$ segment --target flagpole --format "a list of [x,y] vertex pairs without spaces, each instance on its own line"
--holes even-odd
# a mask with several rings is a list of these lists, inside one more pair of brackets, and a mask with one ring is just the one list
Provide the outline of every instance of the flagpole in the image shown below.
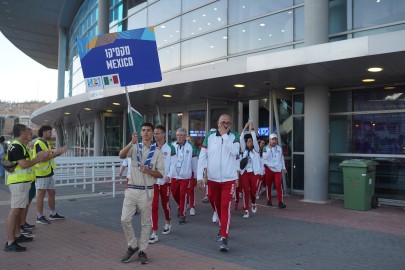
[[[132,112],[132,107],[130,101],[129,94],[127,88],[127,86],[125,86],[125,90],[128,106],[129,106],[130,118],[132,125],[133,129],[134,127],[134,131],[136,134],[135,122]],[[132,137],[132,134],[131,135]]]
[[[127,86],[125,86],[125,91],[128,105],[130,110],[129,111],[131,121],[134,131],[135,134],[136,132],[136,130],[134,117],[132,113],[132,107],[130,101],[129,94],[127,88]],[[149,200],[149,190],[147,189],[147,185],[146,180],[144,176],[143,172],[139,172],[141,173],[145,188],[145,191],[147,196],[147,200]],[[131,136],[132,138],[132,133]],[[141,160],[140,158],[139,160]]]

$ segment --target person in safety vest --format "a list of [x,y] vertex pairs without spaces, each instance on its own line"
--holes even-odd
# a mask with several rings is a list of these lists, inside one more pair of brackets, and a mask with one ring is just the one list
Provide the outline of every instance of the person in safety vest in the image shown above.
[[26,247],[20,246],[19,243],[32,241],[33,237],[27,237],[20,233],[20,220],[23,210],[27,206],[29,197],[28,195],[31,183],[35,178],[32,167],[42,161],[46,160],[49,154],[50,153],[44,152],[39,154],[34,158],[31,157],[29,149],[24,145],[27,141],[28,131],[26,126],[21,124],[16,124],[13,128],[13,134],[15,139],[12,143],[7,152],[6,158],[11,162],[15,162],[16,166],[12,172],[7,172],[7,186],[9,187],[11,194],[11,209],[8,216],[7,223],[7,241],[4,248],[4,251],[9,252],[21,252],[26,251]]
[[56,196],[54,181],[54,171],[56,167],[55,165],[54,158],[63,154],[66,152],[66,146],[60,147],[57,151],[53,152],[49,142],[52,136],[52,127],[45,125],[40,127],[38,131],[38,139],[34,142],[33,156],[36,157],[39,153],[43,152],[47,152],[49,154],[47,159],[35,165],[36,184],[37,194],[37,200],[36,204],[37,212],[37,216],[36,223],[41,224],[50,224],[50,221],[46,219],[43,213],[43,205],[45,194],[48,193],[48,204],[50,212],[49,219],[53,221],[53,220],[57,220],[64,219],[64,216],[59,215],[56,211],[55,206],[55,194]]

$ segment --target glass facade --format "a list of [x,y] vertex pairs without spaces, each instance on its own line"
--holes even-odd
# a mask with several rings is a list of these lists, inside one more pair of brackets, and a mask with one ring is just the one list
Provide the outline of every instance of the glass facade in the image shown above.
[[[290,49],[300,47],[304,39],[304,0],[155,0],[110,0],[110,32],[134,29],[149,26],[155,26],[161,66],[164,73],[169,71],[221,60],[245,54],[256,54],[266,50],[277,51],[281,49]],[[331,41],[405,29],[405,2],[394,0],[375,1],[361,0],[335,0],[329,2],[329,21]],[[65,97],[81,94],[86,91],[76,49],[75,39],[86,35],[97,35],[97,0],[85,0],[74,18],[69,33],[69,82],[65,92]]]
[[[332,35],[337,35],[342,32],[340,39],[353,38],[378,34],[380,33],[396,31],[405,29],[405,2],[396,0],[375,0],[371,1],[367,0],[335,0],[333,1],[329,1],[329,33]],[[336,41],[335,37],[330,41]]]
[[[110,16],[109,20],[110,32],[114,32],[151,26],[155,26],[155,31],[162,72],[219,61],[246,53],[254,54],[264,50],[292,49],[291,43],[295,41],[303,41],[304,36],[303,25],[303,0],[281,0],[216,0],[148,0],[110,0]],[[73,96],[86,92],[75,42],[76,38],[86,35],[93,36],[97,34],[97,0],[85,0],[79,10],[72,24],[69,34],[69,81],[65,96]]]
[[[330,101],[329,142],[329,194],[343,194],[343,178],[342,171],[339,165],[343,160],[357,158],[374,160],[378,162],[376,178],[376,191],[378,197],[388,199],[405,200],[405,97],[405,87],[398,87],[389,91],[383,88],[362,89],[346,91],[330,91]],[[293,98],[293,110],[294,114],[293,131],[293,189],[304,190],[303,172],[304,166],[303,162],[304,154],[304,122],[305,118],[304,111],[303,94],[295,94]]]

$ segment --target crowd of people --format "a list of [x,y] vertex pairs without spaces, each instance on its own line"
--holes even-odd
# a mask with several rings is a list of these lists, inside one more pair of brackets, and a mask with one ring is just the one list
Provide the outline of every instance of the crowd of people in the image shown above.
[[[158,214],[160,197],[165,219],[165,224],[162,231],[163,236],[168,234],[172,231],[171,218],[170,192],[177,206],[178,225],[186,224],[187,209],[189,208],[189,216],[196,215],[194,190],[196,185],[206,190],[206,196],[202,201],[211,204],[213,211],[212,221],[218,223],[219,229],[217,236],[220,252],[229,252],[228,240],[231,217],[232,200],[235,200],[234,206],[237,210],[240,194],[243,202],[243,218],[249,218],[250,213],[255,214],[258,210],[256,200],[261,190],[266,189],[267,206],[272,207],[272,188],[273,182],[277,192],[278,208],[282,209],[286,207],[283,201],[282,183],[281,178],[286,171],[282,149],[278,144],[277,134],[271,134],[267,145],[263,139],[258,142],[252,121],[248,121],[240,136],[235,132],[231,130],[232,122],[230,115],[224,114],[219,117],[216,128],[211,130],[206,136],[201,147],[199,155],[192,143],[187,140],[187,132],[185,128],[179,128],[176,132],[176,141],[171,143],[165,142],[166,132],[164,127],[159,125],[154,128],[151,123],[143,123],[141,129],[141,141],[138,143],[138,135],[134,132],[130,143],[123,148],[119,154],[128,168],[127,181],[121,217],[121,222],[128,247],[122,259],[124,263],[129,262],[138,251],[139,263],[144,264],[148,263],[146,252],[148,245],[158,242]],[[132,221],[133,217],[137,212],[140,216],[141,224],[141,234],[139,240],[135,237]]]
[[[124,161],[119,176],[123,174],[123,168],[127,167],[127,186],[125,190],[121,216],[121,222],[128,247],[121,262],[129,262],[137,252],[140,264],[148,263],[146,252],[148,245],[159,241],[158,231],[159,199],[164,212],[165,224],[161,234],[166,235],[172,231],[170,196],[176,202],[178,225],[185,225],[187,213],[191,216],[196,215],[194,187],[198,186],[206,191],[206,196],[203,201],[211,204],[213,212],[212,221],[220,225],[217,237],[220,252],[229,252],[228,240],[231,217],[232,200],[235,200],[233,209],[238,210],[239,199],[242,198],[243,218],[247,218],[258,211],[256,201],[262,188],[266,190],[267,206],[272,206],[272,188],[273,182],[277,192],[278,207],[282,209],[286,207],[283,201],[281,175],[286,172],[282,149],[278,144],[277,134],[271,134],[268,145],[263,139],[258,141],[252,121],[248,121],[239,136],[237,132],[231,130],[232,122],[230,115],[224,114],[219,117],[217,124],[206,136],[198,153],[184,127],[176,130],[176,141],[170,143],[165,141],[166,135],[165,127],[160,125],[155,127],[150,123],[142,123],[139,141],[137,132],[132,133],[131,142],[120,151],[119,155]],[[52,129],[49,125],[40,127],[37,138],[33,140],[32,130],[23,125],[17,123],[13,129],[14,140],[6,151],[5,159],[14,164],[14,168],[8,170],[7,184],[11,193],[11,208],[7,221],[7,241],[3,250],[16,252],[27,251],[20,243],[32,241],[31,232],[37,226],[26,223],[26,217],[31,201],[37,196],[36,206],[37,214],[36,223],[45,225],[54,220],[65,219],[55,210],[54,158],[66,152],[66,146],[53,151],[50,142],[52,135]],[[132,221],[134,214],[139,214],[141,223],[141,234],[138,240],[135,235]],[[46,218],[43,210],[44,198],[48,193],[49,218]]]
[[[26,222],[28,210],[33,198],[37,195],[36,207],[37,209],[37,216],[36,223],[41,224],[50,224],[50,220],[59,220],[65,218],[56,212],[55,203],[55,190],[53,177],[55,168],[54,158],[66,152],[66,147],[62,147],[54,152],[49,141],[52,136],[52,128],[49,126],[42,126],[38,131],[38,137],[33,141],[32,130],[24,125],[20,124],[16,124],[13,128],[14,141],[7,148],[4,158],[14,165],[8,169],[7,184],[11,193],[11,208],[7,220],[7,241],[4,247],[4,251],[11,252],[22,252],[27,250],[26,247],[21,246],[20,243],[29,242],[33,241],[32,230],[37,227]],[[45,216],[43,212],[43,207],[44,197],[48,193],[49,221]]]

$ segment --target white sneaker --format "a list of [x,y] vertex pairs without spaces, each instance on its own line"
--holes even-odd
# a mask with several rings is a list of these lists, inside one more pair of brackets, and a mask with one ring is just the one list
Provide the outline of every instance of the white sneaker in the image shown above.
[[259,200],[260,198],[259,194],[258,196],[257,194],[256,199]]
[[195,216],[196,214],[195,208],[191,208],[190,211],[190,216]]
[[170,233],[171,229],[171,224],[165,224],[164,228],[162,232],[162,234],[166,235]]
[[218,215],[216,211],[214,211],[212,218],[212,222],[215,223],[218,221]]
[[158,234],[152,233],[149,239],[149,243],[152,244],[156,243],[158,240],[158,236],[156,235]]
[[246,219],[249,218],[249,211],[247,210],[245,210],[243,217],[244,218]]
[[257,206],[258,205],[254,204],[252,206],[252,213],[256,213],[257,211]]

